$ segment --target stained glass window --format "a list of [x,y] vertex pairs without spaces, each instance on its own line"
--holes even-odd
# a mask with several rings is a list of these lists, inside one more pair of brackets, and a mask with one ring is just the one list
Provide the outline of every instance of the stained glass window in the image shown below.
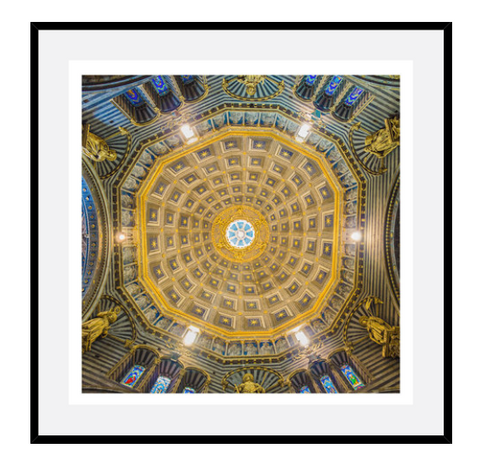
[[182,80],[185,84],[189,83],[194,80],[194,77],[191,75],[181,75]]
[[141,96],[138,92],[137,90],[133,89],[126,91],[125,95],[131,103],[135,106],[137,106],[143,102],[143,100]]
[[358,87],[355,87],[353,91],[350,93],[345,101],[346,106],[350,106],[360,97],[364,90]]
[[187,387],[185,387],[183,391],[183,393],[196,393],[196,392],[193,388]]
[[325,91],[326,94],[330,96],[333,95],[333,94],[341,82],[342,80],[342,78],[338,76],[334,76],[331,80],[326,90]]
[[164,95],[164,94],[168,93],[169,89],[167,83],[159,76],[157,76],[152,79],[152,82],[160,95]]
[[310,388],[306,385],[304,386],[300,389],[300,393],[311,393],[311,392]]
[[236,220],[227,227],[226,233],[228,241],[233,247],[238,248],[244,248],[249,246],[254,240],[255,232],[252,224],[244,220]]
[[305,83],[310,86],[313,85],[317,77],[317,75],[309,75],[305,77]]
[[328,375],[322,376],[320,380],[327,394],[328,393],[338,393],[338,392],[333,383],[331,379]]
[[153,387],[150,392],[151,393],[166,393],[169,385],[171,381],[171,379],[166,377],[160,376],[159,376]]
[[360,380],[349,365],[344,365],[341,369],[342,372],[354,389],[355,390],[362,388],[365,386]]
[[135,384],[136,384],[138,380],[144,372],[146,367],[135,365],[129,372],[121,382],[123,384],[133,388]]

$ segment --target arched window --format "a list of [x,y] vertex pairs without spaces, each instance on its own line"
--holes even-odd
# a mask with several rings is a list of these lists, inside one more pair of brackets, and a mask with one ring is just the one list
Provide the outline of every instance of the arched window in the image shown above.
[[369,378],[369,375],[357,358],[352,355],[350,355],[344,350],[340,350],[330,356],[330,363],[339,373],[344,382],[347,386],[349,391],[353,390],[354,391],[360,390],[366,387],[367,383],[366,379]]
[[152,79],[152,83],[154,86],[157,92],[160,96],[163,96],[169,93],[170,89],[167,84],[165,80],[160,76],[157,76]]
[[176,81],[185,100],[187,102],[191,103],[203,99],[206,95],[207,91],[207,87],[203,83],[200,77],[195,75],[182,75],[180,76],[176,76]]
[[153,122],[158,116],[157,112],[151,107],[142,94],[139,88],[132,88],[123,94],[115,97],[112,101],[131,121],[135,125],[144,125]]
[[150,383],[152,377],[160,361],[158,353],[155,349],[145,346],[134,346],[131,350],[108,374],[107,377],[115,381],[121,385],[138,392],[149,392],[152,387]]
[[298,85],[295,89],[295,95],[299,98],[303,100],[308,101],[312,98],[314,90],[314,86],[318,75],[308,75],[303,77]]
[[193,368],[186,368],[181,375],[175,393],[204,393],[208,390],[208,386],[210,382],[210,376],[204,371],[199,369]]
[[331,109],[335,102],[335,100],[338,95],[340,91],[344,86],[344,82],[341,76],[333,76],[327,84],[323,88],[318,95],[316,99],[313,104],[319,111],[327,112]]
[[156,106],[161,113],[169,113],[175,110],[181,106],[181,100],[175,95],[166,79],[162,76],[155,76],[154,78],[145,84],[145,90]]
[[347,106],[352,106],[360,97],[364,91],[364,90],[358,87],[354,87],[344,101]]
[[136,365],[134,365],[123,379],[121,382],[122,384],[130,387],[133,388],[145,371],[146,370],[144,366]]
[[365,385],[358,377],[356,373],[355,373],[350,365],[346,364],[345,364],[341,367],[341,371],[353,388],[355,390],[357,390],[364,387]]
[[288,379],[295,393],[318,393],[309,371],[305,370],[301,370],[293,373]]
[[171,382],[172,379],[163,376],[159,376],[155,382],[153,387],[150,391],[150,393],[167,393],[167,391],[168,387]]
[[314,362],[310,365],[310,371],[313,378],[317,382],[322,393],[341,393],[348,390],[345,385],[342,388],[342,383],[338,381],[334,370],[330,366],[329,362],[323,359],[321,359]]
[[326,393],[338,393],[338,392],[332,380],[329,375],[325,375],[320,378],[320,382],[322,385]]
[[151,393],[172,393],[175,387],[176,381],[179,380],[180,375],[184,368],[182,364],[179,362],[170,358],[162,358],[155,368],[151,376],[145,386],[145,391],[149,391]]
[[337,105],[332,115],[338,120],[342,122],[346,122],[350,120],[354,115],[354,111],[357,109],[359,104],[364,102],[368,97],[366,92],[362,88],[354,86],[347,92],[346,96],[341,103]]

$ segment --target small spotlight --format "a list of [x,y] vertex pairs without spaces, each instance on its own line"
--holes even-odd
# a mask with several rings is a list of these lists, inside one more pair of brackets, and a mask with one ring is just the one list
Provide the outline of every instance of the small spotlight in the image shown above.
[[195,136],[194,132],[188,124],[186,124],[181,127],[181,130],[184,135],[186,139],[190,139]]
[[309,341],[307,337],[304,332],[300,331],[299,331],[295,333],[295,335],[297,339],[300,343],[304,347],[308,345]]
[[190,144],[197,141],[199,139],[198,138],[195,134],[191,128],[188,124],[186,124],[181,127],[181,130],[183,134],[187,140],[187,144]]
[[302,138],[305,138],[309,131],[311,127],[309,124],[303,124],[298,133],[298,136]]
[[118,234],[117,232],[117,237],[116,237],[118,241],[119,242],[121,243],[122,242],[126,239],[126,235],[124,233],[120,232]]
[[353,240],[357,242],[361,240],[362,239],[362,235],[361,232],[356,231],[351,234],[352,241]]
[[307,135],[311,127],[310,124],[303,124],[299,130],[295,138],[297,141],[297,142],[301,143],[304,142],[305,138]]
[[188,346],[192,345],[196,338],[200,330],[196,327],[190,326],[184,338],[183,343],[184,341],[185,346]]

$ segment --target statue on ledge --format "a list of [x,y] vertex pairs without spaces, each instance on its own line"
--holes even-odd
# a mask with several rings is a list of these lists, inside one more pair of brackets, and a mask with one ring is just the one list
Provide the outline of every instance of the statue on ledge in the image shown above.
[[235,385],[235,392],[238,393],[265,393],[265,389],[260,385],[256,383],[253,382],[253,375],[249,373],[248,373],[244,375],[242,384],[238,386]]
[[380,345],[383,346],[382,351],[382,356],[395,358],[400,356],[400,346],[399,342],[400,338],[400,328],[396,326],[391,326],[379,317],[373,316],[368,317],[362,315],[359,319],[359,323],[367,329],[371,340]]
[[391,119],[385,119],[385,127],[366,137],[364,150],[375,155],[379,158],[383,159],[400,144],[400,121],[398,117],[395,117]]
[[90,126],[88,124],[83,126],[82,131],[83,131],[82,140],[83,150],[83,154],[90,159],[95,162],[101,162],[105,160],[114,161],[117,156],[115,150],[109,148],[109,147],[105,140],[104,140],[89,131]]
[[260,75],[239,75],[237,78],[238,81],[246,86],[246,90],[248,95],[251,96],[255,95],[257,86],[264,83],[265,77],[266,76]]
[[82,324],[82,353],[90,351],[93,343],[99,337],[103,338],[107,336],[110,325],[116,321],[121,309],[118,306],[109,311],[100,312],[96,318],[89,320]]

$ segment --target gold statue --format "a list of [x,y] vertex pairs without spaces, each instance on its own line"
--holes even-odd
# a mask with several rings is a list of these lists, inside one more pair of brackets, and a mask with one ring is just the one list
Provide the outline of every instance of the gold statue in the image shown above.
[[375,155],[380,158],[383,158],[400,145],[400,122],[398,116],[391,119],[385,119],[385,128],[378,131],[366,137],[364,150]]
[[248,373],[244,375],[242,384],[238,386],[235,385],[235,389],[236,393],[265,393],[265,389],[260,385],[256,383],[253,382],[253,375],[249,373]]
[[264,82],[265,78],[265,76],[259,75],[239,75],[237,78],[238,81],[243,84],[246,85],[246,91],[249,96],[251,96],[255,95],[256,91],[256,87]]
[[82,324],[82,353],[90,351],[93,343],[98,337],[103,337],[107,336],[110,325],[116,321],[117,317],[121,310],[118,306],[109,311],[100,312],[96,318],[89,320]]
[[[83,125],[83,134],[82,138],[83,150],[83,154],[95,162],[101,162],[105,160],[114,161],[117,156],[115,150],[109,148],[108,144],[102,139],[89,131],[89,125]],[[122,127],[120,131],[123,134],[125,130]]]
[[399,357],[400,353],[400,346],[399,342],[400,338],[400,328],[396,326],[391,326],[379,317],[371,316],[370,317],[364,316],[359,317],[359,323],[367,329],[371,340],[378,344],[383,346],[382,353],[382,357],[393,357],[391,358]]

